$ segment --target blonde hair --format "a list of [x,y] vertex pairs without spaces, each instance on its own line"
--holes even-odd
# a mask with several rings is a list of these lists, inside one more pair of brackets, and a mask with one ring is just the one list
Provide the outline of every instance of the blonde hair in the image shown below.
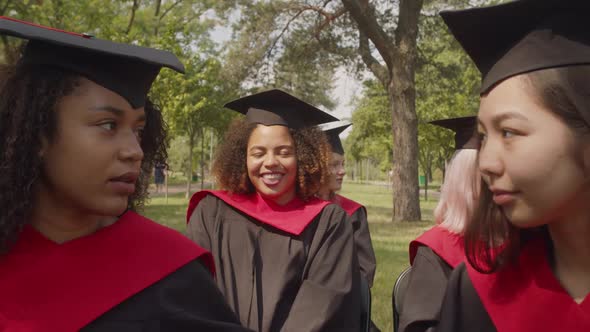
[[467,224],[473,215],[478,201],[481,185],[481,178],[477,166],[477,150],[473,149],[461,149],[456,151],[447,167],[443,184],[440,191],[441,192],[439,201],[434,211],[434,217],[437,223],[451,232],[458,234],[463,234]]

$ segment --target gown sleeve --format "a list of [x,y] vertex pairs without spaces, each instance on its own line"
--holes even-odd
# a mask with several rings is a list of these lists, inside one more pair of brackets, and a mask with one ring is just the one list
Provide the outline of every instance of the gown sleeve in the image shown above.
[[197,260],[193,260],[176,271],[113,308],[80,331],[87,332],[104,332],[165,331],[187,332],[192,331],[218,331],[235,332],[250,331],[240,325],[238,320],[223,298],[216,286],[208,270]]
[[322,211],[315,234],[315,238],[311,247],[303,274],[303,281],[281,331],[360,331],[360,273],[358,261],[353,242],[353,233],[352,226],[343,210],[335,205],[329,205]]
[[436,332],[466,332],[470,331],[491,332],[495,332],[496,329],[480,299],[468,275],[465,263],[462,263],[451,273],[441,308],[440,321]]
[[356,210],[351,216],[353,227],[354,240],[356,247],[360,269],[361,273],[366,279],[370,287],[372,287],[374,279],[376,267],[376,259],[371,240],[366,210],[363,207]]
[[400,310],[400,317],[399,332],[433,332],[438,324],[441,306],[443,300],[449,277],[453,269],[429,248],[425,246],[420,246],[417,251],[412,267],[410,271],[408,284],[403,299]]
[[209,251],[212,251],[212,242],[209,229],[208,228],[209,223],[215,221],[215,215],[218,210],[218,199],[211,195],[208,195],[202,199],[194,210],[187,226],[187,236],[201,247]]

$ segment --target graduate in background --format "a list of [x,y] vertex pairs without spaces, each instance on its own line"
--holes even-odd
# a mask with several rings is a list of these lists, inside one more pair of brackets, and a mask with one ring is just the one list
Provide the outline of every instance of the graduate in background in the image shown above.
[[184,67],[173,54],[153,49],[111,42],[0,16],[0,34],[29,40],[17,64],[2,66],[0,76],[0,216],[0,331],[196,331],[200,330],[243,331],[231,310],[224,301],[211,276],[214,268],[211,255],[177,232],[157,224],[133,212],[145,202],[152,166],[166,157],[164,125],[160,111],[146,98],[150,87],[162,66],[182,72]]
[[345,165],[344,150],[339,135],[352,124],[347,124],[324,130],[331,147],[330,172],[329,178],[319,191],[318,196],[323,199],[339,205],[346,211],[349,216],[353,226],[355,244],[361,273],[366,279],[369,285],[372,286],[375,274],[376,266],[376,260],[371,240],[367,218],[366,208],[361,204],[335,193],[341,190],[344,176],[346,175]]
[[409,280],[401,306],[400,315],[399,331],[407,332],[422,331],[435,331],[444,295],[450,273],[459,264],[465,260],[463,241],[463,233],[469,221],[472,217],[479,195],[481,183],[481,179],[477,164],[477,150],[479,143],[479,138],[476,134],[476,116],[437,120],[429,123],[454,131],[455,153],[447,165],[444,180],[440,190],[440,198],[434,212],[434,218],[437,224],[410,243],[409,248],[411,269],[408,276]]
[[315,197],[322,182],[328,178],[329,146],[323,133],[313,126],[338,119],[280,90],[271,90],[229,102],[225,107],[247,115],[233,122],[215,159],[213,171],[223,191],[204,191],[196,193],[191,199],[187,215],[189,236],[198,244],[212,251],[217,267],[217,283],[225,297],[244,325],[257,331],[358,331],[360,327],[360,273],[353,241],[353,230],[345,212],[338,206]]
[[478,165],[484,181],[475,217],[465,230],[465,242],[468,264],[459,265],[450,276],[437,331],[590,331],[590,212],[588,205],[590,194],[590,34],[588,27],[589,1],[533,0],[511,2],[496,6],[441,13],[450,30],[480,70],[483,78],[477,128],[481,138]]
[[[348,123],[343,125],[324,130],[331,148],[330,169],[329,177],[325,184],[321,186],[318,196],[323,199],[339,205],[347,212],[350,221],[353,227],[354,243],[358,258],[361,275],[366,280],[369,287],[372,287],[374,279],[376,267],[376,259],[371,240],[368,223],[366,208],[362,205],[354,201],[336,193],[341,190],[344,176],[346,175],[345,165],[344,150],[342,143],[339,136],[342,132],[352,124]],[[371,320],[370,327],[370,331],[380,331]]]

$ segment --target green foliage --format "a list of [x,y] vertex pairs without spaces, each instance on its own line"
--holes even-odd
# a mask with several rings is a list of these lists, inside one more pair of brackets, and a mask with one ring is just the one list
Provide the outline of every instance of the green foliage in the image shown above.
[[[422,174],[432,175],[434,169],[444,169],[445,162],[452,154],[454,150],[453,132],[428,124],[429,121],[451,117],[472,115],[477,112],[478,104],[479,72],[447,31],[440,17],[423,16],[420,27],[419,50],[419,63],[416,73],[416,89],[417,93],[416,106],[419,123],[419,163]],[[381,84],[373,80],[364,82],[364,90],[352,116],[353,128],[345,144],[347,154],[354,160],[370,159],[379,164],[382,171],[388,169],[391,163],[392,147],[391,118],[387,94]]]
[[272,88],[280,88],[313,104],[331,109],[336,105],[330,96],[335,69],[340,63],[337,58],[323,49],[313,30],[313,23],[318,20],[317,14],[311,10],[301,10],[302,2],[292,0],[253,1],[221,1],[240,13],[239,18],[233,25],[233,37],[224,51],[224,69],[222,73],[224,80],[231,81],[251,92]]
[[428,121],[445,118],[477,114],[478,104],[478,90],[480,83],[480,75],[476,68],[458,44],[447,30],[441,18],[437,17],[422,17],[419,44],[420,59],[416,77],[417,101],[416,105],[419,122],[419,162],[422,173],[431,175],[434,168],[443,169],[446,161],[452,154],[454,149],[453,132],[428,124]]
[[355,161],[367,159],[378,164],[382,172],[389,170],[391,164],[392,150],[391,116],[388,99],[387,95],[381,84],[374,80],[364,82],[363,96],[358,102],[355,110],[352,115],[352,120],[353,124],[352,131],[346,139],[345,144],[346,154]]
[[168,151],[168,164],[170,171],[175,172],[181,171],[186,177],[186,171],[188,167],[189,150],[188,137],[179,135],[173,138],[170,143]]

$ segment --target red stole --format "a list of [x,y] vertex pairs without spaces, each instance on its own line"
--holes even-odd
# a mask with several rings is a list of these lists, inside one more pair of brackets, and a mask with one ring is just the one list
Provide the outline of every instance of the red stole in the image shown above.
[[590,331],[590,297],[586,297],[582,303],[577,304],[563,288],[553,274],[547,260],[547,249],[544,238],[539,237],[528,242],[522,250],[517,264],[508,266],[496,273],[490,274],[481,274],[468,265],[467,269],[470,279],[498,332],[507,332],[580,331]]
[[54,243],[30,226],[26,226],[9,253],[0,257],[0,331],[30,332],[45,331],[77,331],[128,298],[160,280],[189,262],[200,257],[209,268],[214,268],[211,255],[174,230],[155,223],[129,210],[117,222],[90,235],[61,244]]
[[442,259],[453,268],[454,268],[465,260],[465,256],[464,245],[462,236],[451,232],[440,226],[435,226],[425,232],[415,240],[411,242],[409,246],[410,264],[412,264],[417,252],[419,246],[425,246],[430,248]]
[[346,211],[349,216],[350,216],[360,208],[364,206],[354,201],[340,195],[336,194],[333,199],[332,202],[339,205],[341,207]]
[[296,198],[287,204],[282,206],[270,201],[264,199],[257,193],[246,195],[238,194],[234,194],[224,191],[203,190],[196,193],[191,198],[187,212],[187,224],[193,212],[201,200],[208,194],[213,195],[222,200],[229,205],[247,215],[263,223],[293,235],[299,235],[330,202],[324,201],[314,197],[310,201],[306,202]]

